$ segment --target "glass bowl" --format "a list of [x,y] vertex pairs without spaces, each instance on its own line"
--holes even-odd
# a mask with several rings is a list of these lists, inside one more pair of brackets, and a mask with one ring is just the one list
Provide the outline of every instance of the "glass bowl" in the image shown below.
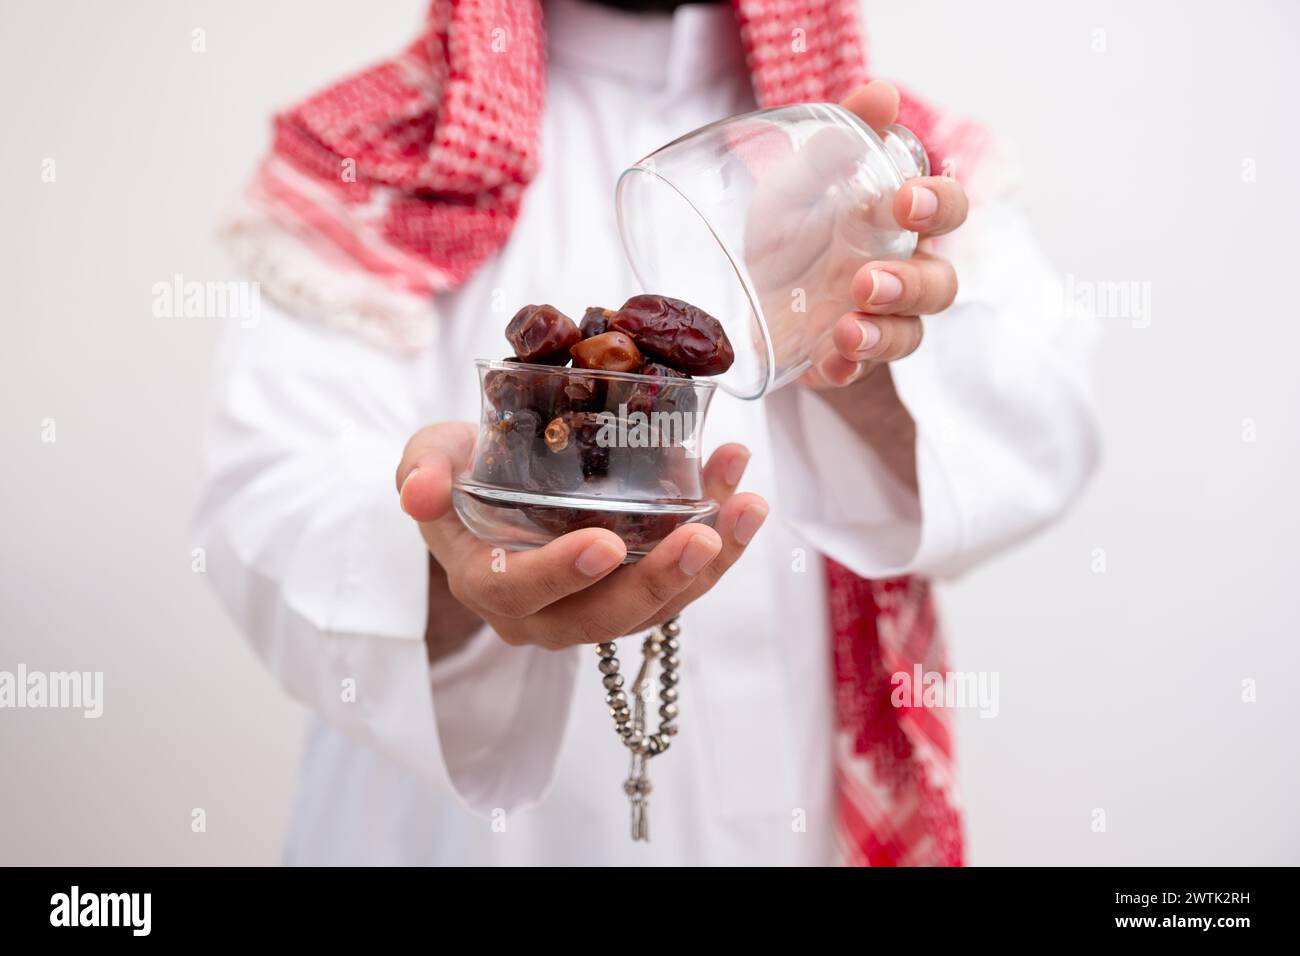
[[682,523],[713,521],[719,504],[704,496],[700,453],[704,423],[716,385],[712,380],[610,372],[502,361],[477,360],[482,399],[480,429],[471,465],[453,484],[453,503],[462,521],[479,539],[513,551],[538,547],[567,532],[598,526],[614,532],[626,543],[629,562],[639,559]]
[[849,291],[854,273],[869,260],[909,258],[915,249],[918,235],[897,225],[892,210],[893,197],[906,179],[929,174],[928,157],[918,138],[903,126],[888,126],[880,136],[850,111],[834,104],[810,103],[761,110],[721,120],[687,134],[648,155],[623,173],[617,185],[616,200],[620,237],[642,290],[682,298],[720,319],[736,352],[736,363],[718,379],[724,391],[750,400],[795,380],[831,347],[830,332],[841,315],[856,308]]

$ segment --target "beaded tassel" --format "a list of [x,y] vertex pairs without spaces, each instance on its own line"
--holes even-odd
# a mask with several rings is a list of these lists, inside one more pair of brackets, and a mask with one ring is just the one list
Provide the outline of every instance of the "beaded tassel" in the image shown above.
[[[660,626],[644,640],[642,664],[630,689],[633,696],[630,707],[614,642],[603,643],[596,646],[603,683],[607,692],[606,701],[620,738],[631,753],[631,766],[623,787],[631,802],[631,836],[634,841],[649,841],[648,798],[652,788],[647,772],[649,759],[666,751],[677,732],[679,649],[680,625],[673,619]],[[660,664],[660,721],[657,734],[646,734],[646,701],[651,680],[651,668],[657,658]]]

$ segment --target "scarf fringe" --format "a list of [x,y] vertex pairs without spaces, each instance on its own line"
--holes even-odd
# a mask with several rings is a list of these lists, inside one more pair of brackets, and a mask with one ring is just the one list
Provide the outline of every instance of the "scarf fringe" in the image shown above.
[[228,254],[251,280],[259,283],[262,294],[293,315],[360,338],[376,346],[401,353],[416,353],[428,347],[434,339],[436,314],[432,297],[396,289],[375,274],[341,258],[331,261],[311,244],[272,218],[265,209],[243,199],[222,218],[217,234]]

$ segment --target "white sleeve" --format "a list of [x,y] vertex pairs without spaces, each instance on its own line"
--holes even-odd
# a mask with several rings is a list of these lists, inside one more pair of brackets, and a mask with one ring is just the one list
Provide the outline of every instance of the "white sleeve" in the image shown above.
[[913,494],[890,475],[869,446],[814,392],[796,386],[772,396],[772,427],[782,501],[790,503],[794,526],[828,555],[866,578],[915,573],[949,578],[1046,526],[1078,495],[1097,463],[1098,443],[1087,370],[1095,328],[1091,317],[1072,310],[1061,295],[1061,281],[1035,243],[1023,215],[1010,202],[973,208],[970,220],[939,248],[956,267],[961,289],[954,304],[942,314],[924,318],[924,341],[916,353],[891,365],[896,392],[916,423],[918,493]]
[[459,652],[430,669],[424,641],[428,607],[428,555],[414,523],[400,510],[393,477],[406,441],[421,425],[436,421],[439,402],[425,359],[400,357],[345,334],[293,319],[264,301],[255,327],[227,329],[219,361],[206,447],[204,490],[196,519],[197,540],[205,550],[207,576],[257,654],[288,693],[338,728],[412,770],[435,787],[450,787],[474,811],[509,810],[538,800],[550,782],[573,694],[575,655],[508,646],[485,628]]

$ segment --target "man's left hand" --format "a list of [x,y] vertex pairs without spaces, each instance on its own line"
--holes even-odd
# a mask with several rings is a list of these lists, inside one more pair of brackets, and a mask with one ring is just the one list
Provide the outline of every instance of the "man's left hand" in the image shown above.
[[[918,233],[921,238],[913,258],[905,261],[873,261],[863,264],[852,277],[851,296],[858,309],[839,318],[832,332],[833,347],[802,379],[814,388],[836,388],[855,382],[877,365],[899,359],[914,352],[922,340],[921,316],[941,312],[952,304],[959,284],[952,264],[932,251],[932,239],[957,229],[966,219],[968,204],[963,188],[953,179],[932,176],[909,179],[894,197],[893,214],[900,226]],[[877,131],[894,122],[898,114],[898,91],[888,83],[876,81],[854,90],[841,104]]]

